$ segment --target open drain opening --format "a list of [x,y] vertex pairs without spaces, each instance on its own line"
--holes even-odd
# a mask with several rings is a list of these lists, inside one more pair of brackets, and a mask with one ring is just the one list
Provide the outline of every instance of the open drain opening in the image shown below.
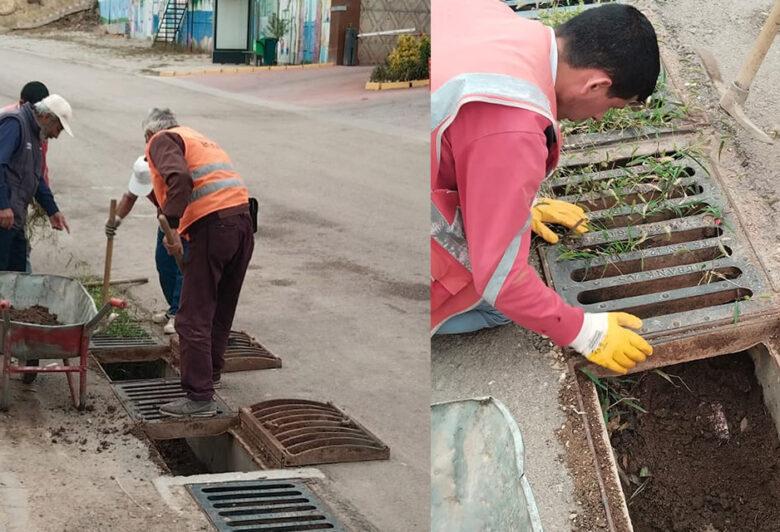
[[667,315],[681,312],[685,312],[724,305],[732,304],[736,305],[734,315],[738,317],[740,313],[738,303],[750,298],[753,294],[751,290],[744,288],[734,288],[718,292],[689,296],[684,298],[661,301],[649,304],[623,308],[618,310],[632,314],[642,319]]
[[[599,463],[607,464],[614,459],[611,475],[601,470],[609,493],[622,494],[634,530],[677,530],[704,531],[749,530],[757,532],[776,531],[780,518],[780,462],[777,409],[780,404],[780,368],[765,346],[759,345],[748,352],[684,363],[623,378],[589,380],[580,374],[586,413],[592,427],[603,426],[607,431],[593,430]],[[613,520],[625,522],[615,511],[621,507],[610,500]]]
[[688,197],[697,195],[703,193],[703,187],[697,183],[683,186],[679,185],[673,186],[666,190],[656,190],[649,187],[643,192],[639,191],[626,194],[622,196],[611,195],[585,200],[580,200],[575,203],[587,211],[597,211],[609,209],[619,205],[628,205],[645,204],[656,201]]
[[166,440],[153,440],[152,444],[159,455],[161,462],[174,476],[181,475],[207,474],[254,471],[260,469],[257,464],[230,432],[216,436],[204,437],[181,438]]
[[162,359],[155,360],[132,362],[100,363],[107,376],[112,382],[132,380],[162,378],[174,374],[172,368]]
[[165,467],[175,476],[185,476],[211,473],[204,463],[200,460],[187,443],[186,439],[180,438],[181,439],[163,440],[154,441],[153,443]]
[[590,304],[630,297],[669,291],[672,290],[723,282],[739,278],[743,272],[738,268],[734,267],[724,267],[675,276],[661,278],[645,281],[584,291],[577,295],[578,301],[583,304]]
[[576,248],[607,255],[614,255],[637,250],[668,246],[676,244],[720,237],[724,232],[722,228],[715,226],[706,226],[680,231],[672,231],[648,236],[642,235],[627,239],[587,245],[583,244]]
[[612,262],[604,265],[581,268],[574,270],[571,274],[572,280],[580,282],[612,277],[665,268],[687,265],[714,260],[732,255],[732,250],[727,246],[714,246],[692,250],[682,250],[678,253],[656,256],[645,257],[640,259]]

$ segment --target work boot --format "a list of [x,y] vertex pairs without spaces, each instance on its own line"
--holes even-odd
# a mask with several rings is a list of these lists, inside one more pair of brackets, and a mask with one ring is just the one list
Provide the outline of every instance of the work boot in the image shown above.
[[207,401],[195,401],[185,397],[163,405],[159,407],[160,413],[165,416],[178,418],[185,417],[211,417],[217,415],[217,409],[215,401],[211,400]]
[[163,328],[163,332],[166,334],[173,334],[176,332],[175,329],[175,317],[171,316],[166,323]]
[[[36,380],[38,373],[23,373],[21,379],[24,384],[32,384]],[[24,360],[24,365],[29,366],[39,366],[39,359],[30,359],[25,361]]]

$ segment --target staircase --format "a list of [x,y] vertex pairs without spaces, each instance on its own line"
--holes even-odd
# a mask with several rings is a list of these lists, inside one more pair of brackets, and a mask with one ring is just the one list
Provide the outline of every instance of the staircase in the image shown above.
[[160,24],[154,37],[154,43],[161,43],[174,44],[177,38],[178,32],[185,14],[187,10],[188,0],[168,0],[166,4],[165,10],[160,20]]

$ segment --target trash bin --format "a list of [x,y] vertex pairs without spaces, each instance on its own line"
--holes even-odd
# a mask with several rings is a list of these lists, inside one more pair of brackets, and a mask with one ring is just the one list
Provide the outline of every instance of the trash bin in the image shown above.
[[344,50],[343,65],[348,66],[353,66],[357,65],[357,57],[358,33],[357,29],[350,26],[345,29],[345,45]]
[[275,65],[277,61],[276,51],[278,40],[279,39],[268,37],[264,39],[263,62],[264,65]]

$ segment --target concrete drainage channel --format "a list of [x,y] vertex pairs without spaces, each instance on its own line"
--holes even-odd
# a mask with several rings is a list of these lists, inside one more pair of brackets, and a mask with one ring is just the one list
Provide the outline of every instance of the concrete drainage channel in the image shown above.
[[[194,475],[192,482],[185,482],[189,492],[218,530],[261,530],[278,531],[359,529],[354,510],[339,513],[348,523],[342,522],[318,494],[325,489],[322,480],[287,478],[279,471],[268,471],[276,480],[251,479],[216,482],[228,473],[261,471],[320,464],[389,459],[389,448],[358,422],[330,403],[296,399],[269,400],[241,408],[237,414],[216,394],[218,413],[215,417],[183,420],[163,418],[158,411],[160,405],[184,395],[175,366],[178,362],[178,350],[175,342],[162,357],[158,349],[135,346],[99,352],[95,357],[123,406],[138,427],[137,435],[148,440],[151,458],[177,478]],[[281,367],[281,361],[245,333],[233,332],[225,365],[229,371]],[[349,505],[343,501],[333,500],[341,507]],[[292,469],[289,477],[304,470]]]
[[780,438],[780,353],[776,344],[762,343],[744,352],[670,366],[660,371],[637,374],[627,378],[589,378],[578,371],[578,384],[586,432],[594,454],[610,531],[651,530],[734,530],[775,531],[780,520]]

